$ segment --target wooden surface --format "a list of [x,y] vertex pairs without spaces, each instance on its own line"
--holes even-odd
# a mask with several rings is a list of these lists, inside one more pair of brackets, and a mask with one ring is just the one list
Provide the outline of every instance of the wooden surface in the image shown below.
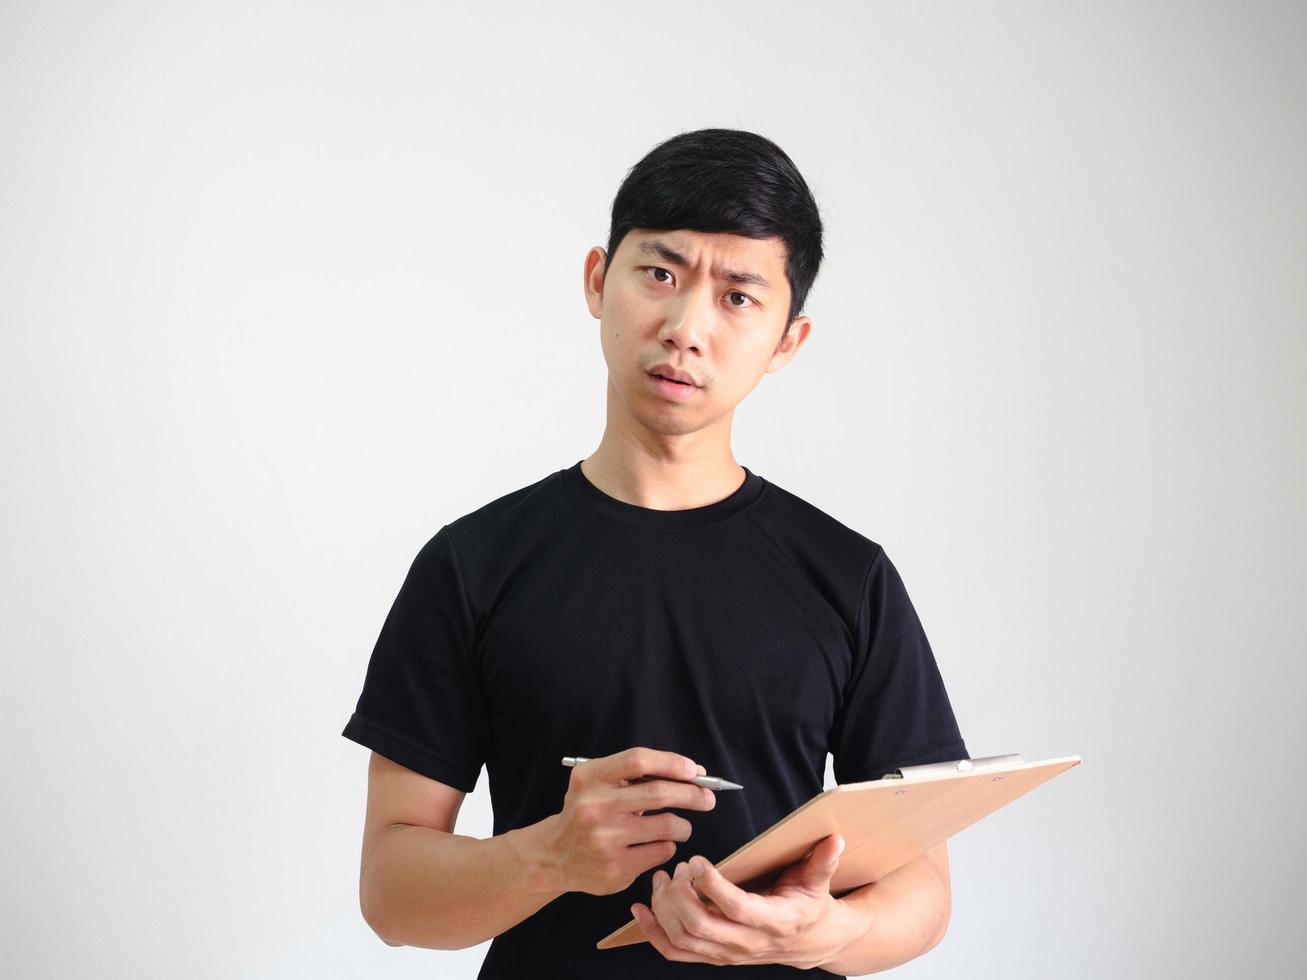
[[[805,858],[822,838],[838,832],[846,843],[830,891],[837,897],[881,878],[960,831],[1082,761],[1074,756],[1036,762],[1020,763],[977,771],[880,780],[836,786],[824,791],[715,865],[723,877],[747,891],[765,892],[786,867]],[[634,918],[596,943],[600,950],[647,941]]]

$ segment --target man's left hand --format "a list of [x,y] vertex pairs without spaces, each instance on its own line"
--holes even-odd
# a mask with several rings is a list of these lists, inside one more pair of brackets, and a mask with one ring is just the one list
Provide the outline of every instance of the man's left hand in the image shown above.
[[766,895],[744,891],[726,879],[701,855],[678,864],[672,877],[660,869],[652,878],[652,910],[639,902],[631,907],[643,933],[667,960],[687,962],[705,962],[717,965],[781,963],[807,969],[832,959],[840,950],[863,935],[868,925],[845,903],[830,894],[830,884],[845,843],[839,835],[831,835],[819,841],[807,858],[786,868]]

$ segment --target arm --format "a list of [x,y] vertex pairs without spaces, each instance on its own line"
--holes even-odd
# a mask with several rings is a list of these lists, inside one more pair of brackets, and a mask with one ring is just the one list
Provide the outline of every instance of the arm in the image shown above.
[[389,944],[445,949],[465,948],[498,936],[569,890],[605,896],[628,888],[639,874],[673,857],[676,843],[688,839],[693,828],[688,820],[666,809],[712,810],[716,795],[685,780],[704,769],[686,756],[639,746],[573,767],[561,811],[535,823],[482,841],[451,833],[463,792],[372,754],[360,895],[366,921]]
[[860,887],[839,899],[856,913],[861,925],[848,945],[835,957],[820,964],[823,969],[840,974],[859,976],[892,968],[927,952],[941,941],[947,929],[951,911],[951,891],[946,842],[942,842],[922,855],[876,882]]
[[561,876],[549,844],[556,817],[483,840],[452,833],[464,792],[406,769],[374,752],[370,761],[368,803],[360,878],[360,904],[365,921],[386,944],[450,950],[473,946],[490,939],[526,919],[562,893]]

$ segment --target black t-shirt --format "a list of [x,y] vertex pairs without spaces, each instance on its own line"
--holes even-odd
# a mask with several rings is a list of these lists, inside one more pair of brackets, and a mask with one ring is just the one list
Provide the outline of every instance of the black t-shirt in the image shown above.
[[[876,779],[900,766],[963,758],[968,755],[926,635],[895,567],[879,545],[751,470],[732,494],[707,506],[669,512],[640,507],[609,496],[589,481],[577,462],[443,526],[419,551],[379,633],[356,710],[341,734],[418,773],[471,793],[486,766],[496,835],[560,812],[572,770],[561,764],[563,756],[602,757],[637,745],[681,753],[744,789],[719,792],[713,811],[676,810],[694,830],[663,869],[697,854],[718,862],[822,791],[828,751],[838,784]],[[652,868],[616,895],[567,892],[493,940],[478,977],[705,977],[721,968],[666,960],[649,942],[598,951],[595,942],[629,920],[632,902],[650,902]],[[730,967],[732,977],[777,977],[809,972],[776,964]]]

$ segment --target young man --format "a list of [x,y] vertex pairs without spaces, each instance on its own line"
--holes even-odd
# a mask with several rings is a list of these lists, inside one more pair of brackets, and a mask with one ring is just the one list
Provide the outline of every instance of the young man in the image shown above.
[[[746,131],[710,129],[681,134],[657,146],[629,172],[614,201],[607,249],[592,248],[584,262],[584,288],[608,368],[606,430],[592,455],[444,525],[419,551],[379,635],[346,737],[372,749],[360,888],[363,917],[388,944],[458,950],[493,938],[480,978],[708,976],[730,963],[733,977],[779,977],[814,968],[833,975],[872,973],[920,955],[943,938],[951,906],[945,844],[873,884],[834,898],[828,889],[843,841],[828,836],[762,894],[742,891],[696,859],[717,862],[821,791],[828,751],[838,783],[876,779],[898,767],[968,756],[935,660],[902,581],[881,546],[735,461],[730,440],[734,410],[760,380],[791,362],[812,330],[801,309],[823,255],[817,205],[792,161],[771,141]],[[486,765],[495,821],[491,839],[453,834],[457,812]],[[649,942],[598,951],[596,943],[635,912]],[[697,771],[734,780],[745,788],[715,795],[687,781]],[[564,755],[593,760],[566,769]]]

